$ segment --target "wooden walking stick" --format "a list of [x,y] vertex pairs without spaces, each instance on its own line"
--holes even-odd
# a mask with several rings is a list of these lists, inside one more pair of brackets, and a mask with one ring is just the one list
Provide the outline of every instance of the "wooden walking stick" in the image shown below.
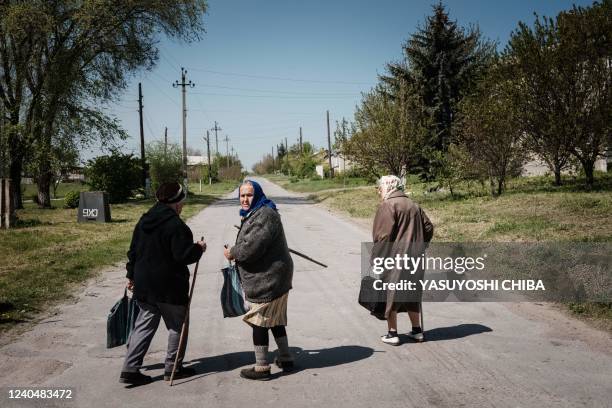
[[[290,248],[288,248],[290,252],[303,258],[314,263],[323,267],[325,268],[329,267],[327,265],[320,262],[302,253],[297,251]],[[233,226],[239,230],[240,230],[240,227],[236,225]]]
[[424,325],[423,321],[424,321],[422,305],[422,301],[421,300],[419,304],[420,314],[420,321],[421,329],[424,335]]
[[[191,286],[188,301],[185,318],[182,327],[177,352],[174,363],[172,373],[170,379],[170,386],[172,386],[176,369],[181,351],[187,324],[189,317],[190,309],[190,305],[194,289],[199,264],[199,260],[198,260],[195,267]],[[200,241],[204,241],[204,237],[202,236]]]

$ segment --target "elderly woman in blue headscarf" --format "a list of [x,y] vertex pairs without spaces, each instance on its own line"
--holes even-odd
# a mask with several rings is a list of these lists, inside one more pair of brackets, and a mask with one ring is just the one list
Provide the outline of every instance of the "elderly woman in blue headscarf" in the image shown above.
[[241,371],[241,377],[256,380],[265,380],[270,378],[270,365],[268,359],[269,329],[271,329],[279,350],[274,363],[285,372],[293,367],[293,359],[289,350],[286,330],[288,293],[292,286],[293,264],[287,244],[281,219],[274,202],[266,197],[259,183],[251,180],[245,180],[239,189],[241,225],[233,248],[226,248],[224,254],[227,259],[235,262],[239,272],[246,300],[251,303],[251,309],[244,315],[243,320],[252,327],[256,366]]

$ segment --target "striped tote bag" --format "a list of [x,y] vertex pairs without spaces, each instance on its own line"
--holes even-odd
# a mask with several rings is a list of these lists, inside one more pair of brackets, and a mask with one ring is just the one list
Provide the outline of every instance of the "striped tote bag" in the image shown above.
[[245,299],[244,292],[241,283],[239,273],[236,268],[235,264],[231,263],[230,265],[222,269],[223,276],[224,280],[220,298],[224,317],[235,317],[244,315],[250,308],[249,304]]

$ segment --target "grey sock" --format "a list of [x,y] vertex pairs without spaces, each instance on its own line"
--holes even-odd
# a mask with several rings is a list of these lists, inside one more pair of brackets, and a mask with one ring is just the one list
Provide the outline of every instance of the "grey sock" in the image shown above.
[[288,341],[288,340],[287,336],[282,336],[284,337],[275,338],[276,343],[278,347],[278,357],[279,361],[291,361],[294,359],[293,358],[289,350]]
[[254,348],[255,352],[256,366],[264,366],[268,367],[269,366],[267,357],[268,351],[268,346],[261,346],[255,345]]

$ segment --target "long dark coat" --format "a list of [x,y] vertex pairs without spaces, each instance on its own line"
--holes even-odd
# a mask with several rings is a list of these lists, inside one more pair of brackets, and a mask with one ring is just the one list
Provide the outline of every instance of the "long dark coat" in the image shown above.
[[[424,211],[401,191],[396,191],[379,205],[374,219],[372,237],[374,244],[372,256],[383,257],[393,257],[397,254],[408,254],[412,256],[420,256],[425,249],[425,244],[432,240],[434,227]],[[390,311],[419,311],[417,302],[403,301],[397,292],[388,290],[387,295],[387,305],[385,313],[386,318]],[[402,271],[395,269],[383,273],[383,282],[398,282],[402,279],[420,279],[422,275],[422,269],[413,275],[409,275]]]

